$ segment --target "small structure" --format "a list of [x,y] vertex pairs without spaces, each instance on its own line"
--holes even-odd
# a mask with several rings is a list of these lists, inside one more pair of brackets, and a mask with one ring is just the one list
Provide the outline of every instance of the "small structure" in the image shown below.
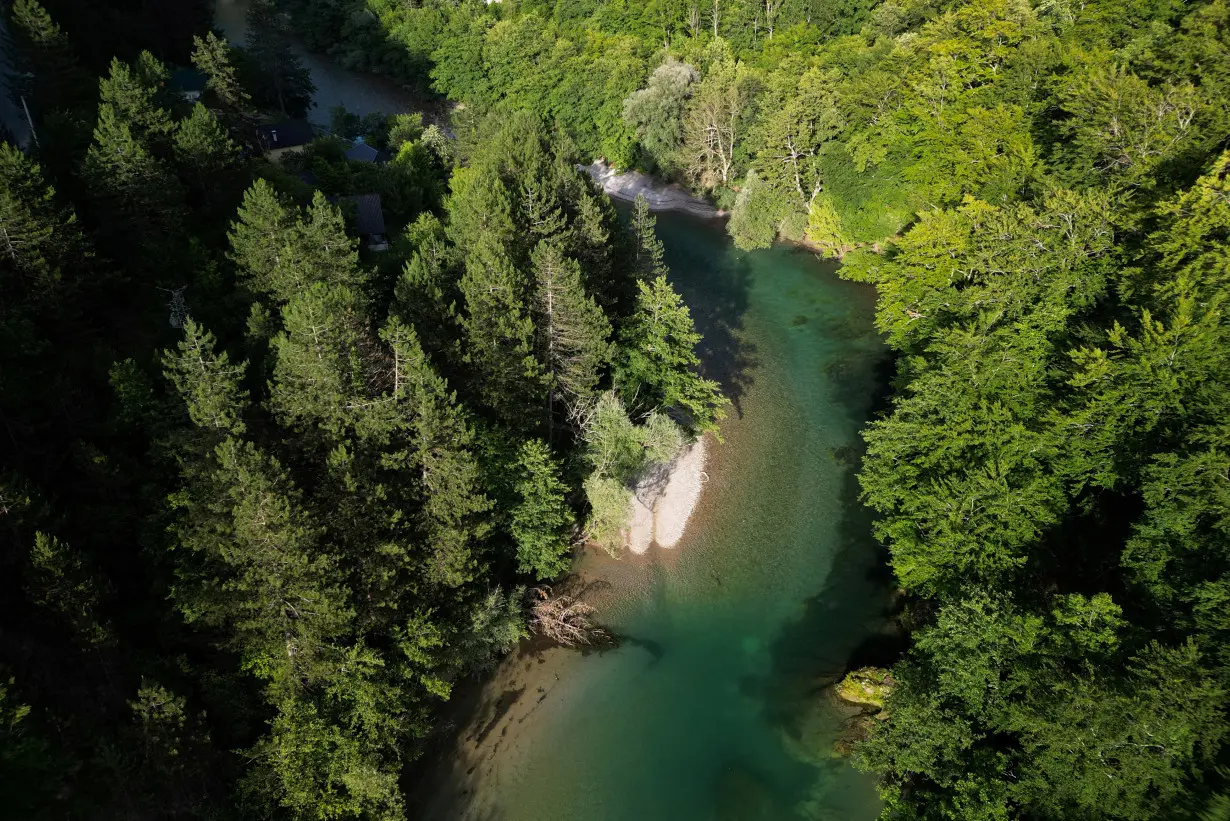
[[375,193],[341,197],[345,201],[354,203],[356,211],[355,227],[367,250],[379,252],[387,251],[389,247],[387,239],[380,195]]
[[357,137],[352,147],[345,152],[345,156],[348,161],[382,164],[389,162],[391,158],[389,154],[366,143],[362,137]]
[[286,121],[256,127],[256,136],[268,160],[277,161],[286,154],[300,151],[315,138],[315,133],[310,123],[305,120],[288,120]]
[[183,67],[175,70],[170,76],[168,86],[169,90],[188,102],[195,102],[200,98],[207,85],[208,78],[206,74],[193,68]]

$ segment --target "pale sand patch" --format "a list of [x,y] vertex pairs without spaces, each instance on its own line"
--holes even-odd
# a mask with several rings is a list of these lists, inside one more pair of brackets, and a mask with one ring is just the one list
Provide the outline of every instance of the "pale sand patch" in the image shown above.
[[609,196],[631,202],[639,195],[644,195],[649,203],[651,211],[672,210],[684,212],[706,219],[724,216],[724,212],[718,210],[708,203],[693,196],[678,185],[665,185],[647,175],[634,171],[620,172],[600,160],[588,165],[577,166],[589,174]]
[[638,483],[633,498],[631,519],[626,533],[628,549],[637,554],[643,554],[652,543],[664,548],[673,548],[681,539],[701,493],[705,478],[706,445],[703,437],[683,450],[669,466],[662,465],[650,470]]
[[687,524],[700,497],[705,479],[706,446],[705,439],[701,438],[683,452],[674,462],[667,485],[654,508],[654,536],[658,545],[665,548],[674,548],[683,536]]

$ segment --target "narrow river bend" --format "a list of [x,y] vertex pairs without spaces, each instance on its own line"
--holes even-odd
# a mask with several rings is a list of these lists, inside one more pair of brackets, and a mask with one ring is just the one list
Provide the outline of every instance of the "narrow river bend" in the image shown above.
[[702,356],[734,401],[707,468],[710,481],[680,546],[615,560],[589,552],[578,567],[605,622],[627,639],[618,650],[586,654],[550,649],[507,660],[481,695],[454,747],[429,780],[424,817],[437,821],[777,821],[781,819],[871,821],[880,809],[871,779],[829,754],[844,719],[822,690],[884,626],[889,594],[866,511],[857,502],[858,435],[881,388],[886,354],[872,326],[873,291],[837,278],[834,266],[792,247],[743,254],[732,247],[720,225],[662,212],[657,221],[673,277],[706,337]]
[[[733,403],[707,467],[709,481],[688,531],[679,547],[616,560],[588,553],[577,567],[604,622],[627,639],[617,650],[585,654],[548,648],[508,658],[466,703],[454,707],[458,736],[430,762],[412,799],[412,814],[433,821],[683,821],[872,820],[880,810],[872,780],[828,753],[844,719],[822,690],[884,628],[890,592],[866,513],[857,500],[858,435],[883,387],[887,353],[872,327],[874,292],[836,277],[834,265],[787,246],[748,254],[734,250],[720,225],[679,214],[661,213],[657,221],[675,284],[685,297],[705,338],[702,355],[711,376],[721,381]],[[311,119],[327,124],[329,108],[340,103],[357,113],[404,111],[410,99],[385,79],[344,70],[318,55],[302,54],[319,90]],[[216,22],[231,40],[242,43],[246,0],[218,0]]]

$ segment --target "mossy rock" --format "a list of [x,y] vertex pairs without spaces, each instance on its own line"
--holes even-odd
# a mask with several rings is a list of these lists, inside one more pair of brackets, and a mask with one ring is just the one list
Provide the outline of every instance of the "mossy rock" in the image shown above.
[[885,701],[895,684],[888,670],[875,667],[868,667],[852,671],[845,676],[835,689],[836,695],[845,702],[878,711],[883,709]]

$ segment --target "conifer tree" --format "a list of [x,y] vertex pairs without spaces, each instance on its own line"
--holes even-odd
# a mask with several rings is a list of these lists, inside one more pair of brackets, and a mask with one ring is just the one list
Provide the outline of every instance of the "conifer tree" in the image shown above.
[[656,233],[656,219],[653,215],[647,198],[639,193],[634,202],[631,226],[634,240],[632,269],[636,279],[647,284],[668,273],[665,261],[665,250]]
[[109,626],[104,623],[100,611],[102,592],[98,579],[87,568],[80,553],[57,538],[44,532],[37,532],[30,554],[27,575],[27,594],[33,603],[45,609],[52,619],[61,621],[83,645],[96,647],[113,639]]
[[7,14],[11,88],[28,97],[27,104],[45,113],[73,107],[87,98],[91,89],[90,75],[80,66],[72,45],[62,30],[52,19],[44,7],[35,0],[14,0]]
[[288,302],[313,283],[335,284],[353,288],[362,286],[367,275],[359,268],[358,241],[346,234],[344,221],[339,210],[318,190],[306,214],[283,204],[272,187],[264,180],[258,180],[248,190],[230,233],[231,255],[249,287],[282,303]]
[[129,128],[136,139],[149,149],[158,151],[169,141],[175,129],[170,113],[162,104],[168,75],[166,68],[147,52],[143,52],[134,68],[116,58],[112,60],[109,76],[101,79],[99,84],[100,106],[109,106],[114,112],[117,120]]
[[198,103],[194,106],[190,115],[179,122],[176,128],[173,147],[176,159],[182,166],[190,170],[203,197],[208,201],[218,182],[215,175],[233,166],[238,160],[239,150],[226,131],[206,107]]
[[518,501],[511,514],[510,528],[517,545],[518,570],[523,573],[532,573],[539,579],[554,578],[567,568],[567,554],[571,546],[569,530],[574,520],[565,498],[567,487],[559,478],[560,466],[552,457],[549,448],[538,439],[524,441],[520,449],[516,466],[518,477],[514,490]]
[[166,351],[163,356],[164,374],[183,400],[190,420],[197,427],[219,438],[228,435],[243,435],[246,426],[242,419],[249,396],[242,386],[247,363],[231,364],[226,352],[216,353],[216,339],[210,332],[188,317],[184,325],[184,336],[174,352]]
[[462,324],[465,335],[465,357],[475,373],[479,398],[496,416],[514,429],[524,429],[531,418],[540,417],[543,395],[543,375],[533,353],[534,326],[523,298],[522,276],[503,252],[490,241],[480,240],[478,245],[468,249],[465,272],[460,281],[460,289],[466,304]]
[[233,50],[228,42],[210,31],[203,37],[193,36],[194,48],[191,59],[195,68],[207,76],[206,89],[213,94],[217,101],[231,111],[242,114],[251,110],[251,97],[240,82],[238,73],[232,58]]
[[658,276],[652,283],[638,282],[638,310],[620,336],[620,355],[615,368],[615,383],[626,398],[681,412],[694,431],[716,430],[717,422],[724,416],[723,401],[718,385],[698,374],[699,362],[695,349],[700,340],[686,306],[664,276]]
[[107,218],[121,229],[130,229],[147,240],[162,239],[177,227],[182,216],[182,200],[180,187],[175,179],[164,166],[134,135],[132,130],[111,105],[105,103],[100,105],[97,125],[94,130],[94,140],[88,151],[82,171],[96,196],[106,207]]
[[328,678],[332,640],[344,634],[351,617],[346,594],[335,577],[337,560],[319,547],[320,528],[308,517],[299,494],[282,465],[247,442],[227,437],[203,460],[183,463],[185,486],[170,499],[177,516],[173,531],[180,551],[176,601],[186,619],[218,630],[221,644],[240,654],[245,666],[280,692],[292,692]]
[[396,311],[403,320],[418,330],[422,344],[439,361],[456,361],[460,355],[453,349],[458,332],[457,281],[460,271],[460,254],[447,240],[444,226],[434,214],[424,212],[407,230],[407,237],[413,250],[394,288]]
[[318,429],[339,438],[363,423],[364,419],[386,408],[387,403],[378,403],[370,382],[369,363],[363,353],[374,349],[373,341],[367,339],[366,316],[361,302],[353,291],[343,286],[316,282],[291,299],[282,312],[283,331],[272,340],[272,348],[276,358],[271,386],[270,405],[282,424],[306,432]]
[[574,411],[591,402],[609,353],[610,325],[600,307],[586,294],[582,285],[579,265],[566,257],[556,243],[544,241],[533,252],[532,262],[536,281],[536,307],[539,361],[548,380],[548,423],[554,425],[554,398],[558,393]]
[[273,293],[281,282],[294,280],[295,274],[289,269],[291,264],[286,248],[289,236],[296,230],[299,214],[298,209],[285,204],[271,185],[265,179],[257,179],[247,191],[228,235],[231,248],[229,256],[237,267],[242,281],[256,293]]
[[10,143],[0,143],[0,257],[4,262],[0,289],[7,310],[24,303],[41,304],[49,307],[66,298],[65,289],[73,281],[86,257],[86,248],[75,215],[57,202],[55,191],[47,182],[40,166]]
[[407,456],[419,479],[424,535],[430,553],[426,565],[426,576],[435,583],[457,588],[474,577],[476,547],[487,535],[491,527],[483,515],[492,505],[481,490],[478,466],[472,452],[474,433],[456,399],[429,363],[413,329],[393,318],[380,333],[393,355],[393,396],[408,404],[414,419],[409,438],[410,449]]

